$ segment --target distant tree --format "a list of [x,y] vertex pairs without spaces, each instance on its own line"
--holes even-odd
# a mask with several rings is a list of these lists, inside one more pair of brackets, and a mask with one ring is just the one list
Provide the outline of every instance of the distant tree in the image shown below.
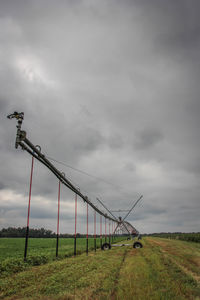
[[[0,237],[25,237],[26,233],[26,227],[17,227],[19,228],[11,227],[7,227],[9,228],[4,228],[1,230],[0,231]],[[47,230],[43,228],[39,229],[30,229],[29,232],[29,237],[36,238],[49,238],[57,236],[55,234],[55,233],[50,230]]]

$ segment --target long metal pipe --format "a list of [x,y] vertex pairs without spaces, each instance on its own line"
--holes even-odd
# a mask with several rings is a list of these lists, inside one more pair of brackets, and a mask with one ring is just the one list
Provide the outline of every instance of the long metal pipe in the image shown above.
[[[86,202],[97,212],[101,215],[110,220],[115,221],[116,221],[116,218],[114,219],[109,216],[106,214],[105,214],[94,205],[88,198],[88,197],[82,194],[79,189],[76,188],[69,180],[65,178],[61,172],[47,159],[44,154],[43,154],[26,138],[23,139],[23,140],[19,142],[19,144],[22,148],[22,149],[27,151],[30,154],[36,158],[53,172],[61,182],[78,195]],[[32,150],[32,151],[29,149],[30,147]],[[26,147],[28,146],[29,148]]]

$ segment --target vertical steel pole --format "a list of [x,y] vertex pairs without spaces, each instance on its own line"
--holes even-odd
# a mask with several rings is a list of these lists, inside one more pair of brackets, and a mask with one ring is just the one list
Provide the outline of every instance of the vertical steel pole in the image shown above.
[[100,215],[100,246],[102,250],[102,215]]
[[29,195],[28,209],[27,218],[26,236],[25,241],[24,259],[25,262],[27,255],[28,242],[29,234],[29,227],[30,211],[30,206],[31,198],[32,182],[33,173],[34,161],[34,157],[32,157],[31,170],[30,178]]
[[58,191],[58,208],[57,223],[57,235],[56,250],[56,257],[58,257],[58,253],[59,239],[59,225],[60,209],[60,182],[59,180]]
[[112,243],[113,241],[113,220],[112,222]]
[[96,212],[94,209],[94,249],[96,253]]
[[116,238],[117,232],[116,227],[117,229],[117,221],[114,226],[114,240]]
[[110,220],[109,223],[109,245],[111,242],[110,229]]
[[107,242],[107,238],[106,229],[106,216],[105,218],[105,244]]
[[88,255],[88,202],[87,204],[87,229],[86,242],[86,255]]
[[77,223],[77,194],[75,194],[75,227],[74,242],[74,256],[76,256],[76,237]]

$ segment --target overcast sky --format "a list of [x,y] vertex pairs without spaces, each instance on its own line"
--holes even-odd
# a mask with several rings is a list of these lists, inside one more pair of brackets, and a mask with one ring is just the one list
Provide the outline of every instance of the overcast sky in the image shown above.
[[[113,210],[130,208],[140,195],[144,196],[128,219],[141,233],[168,231],[200,231],[200,147],[199,115],[200,111],[200,0],[95,0],[76,0],[72,1],[34,0],[0,0],[0,153],[1,174],[0,181],[0,227],[17,226],[26,226],[26,221],[31,161],[31,156],[27,153],[15,148],[16,121],[6,119],[7,114],[17,111],[24,111],[25,115],[23,127],[32,143],[40,145],[44,154],[73,167],[84,171],[100,179],[89,177],[57,163],[54,164],[62,171],[96,204],[96,197],[100,197],[107,207]],[[56,231],[58,179],[39,163],[35,160],[32,191],[30,227],[43,227]],[[73,232],[74,224],[74,193],[61,186],[61,213],[60,232]],[[78,232],[86,232],[86,207],[80,198],[78,204]],[[91,234],[93,229],[93,213],[90,209],[90,228]]]

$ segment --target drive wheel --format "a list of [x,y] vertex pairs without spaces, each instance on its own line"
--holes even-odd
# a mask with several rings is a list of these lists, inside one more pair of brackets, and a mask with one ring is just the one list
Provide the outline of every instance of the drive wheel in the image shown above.
[[106,251],[111,249],[111,245],[108,243],[104,243],[101,248],[101,249]]
[[142,243],[138,242],[136,242],[133,244],[133,248],[142,248],[143,247]]

